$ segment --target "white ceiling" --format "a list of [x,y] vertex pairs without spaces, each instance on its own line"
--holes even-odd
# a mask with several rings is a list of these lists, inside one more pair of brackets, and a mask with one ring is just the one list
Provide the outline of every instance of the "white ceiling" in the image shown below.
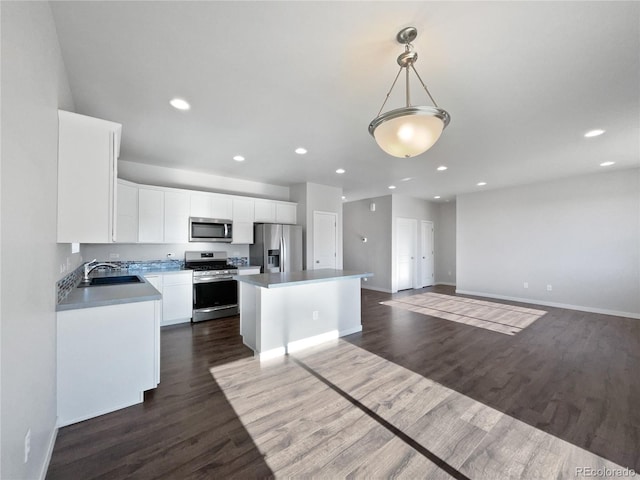
[[[639,166],[640,4],[636,2],[368,2],[73,2],[51,3],[77,112],[123,123],[121,159],[283,185],[306,181],[342,187],[348,200],[386,195],[390,184],[398,185],[394,192],[431,200],[436,194],[449,201],[457,194],[601,171],[600,163],[606,160],[617,162],[609,170]],[[395,34],[404,26],[415,26],[420,34],[414,44],[420,58],[415,66],[440,106],[450,113],[452,121],[432,150],[412,159],[398,159],[381,152],[366,129],[377,113],[397,71],[396,57],[404,48],[395,41]],[[172,97],[182,97],[192,104],[190,112],[179,112],[168,105]],[[403,89],[398,85],[386,108],[402,106]],[[412,90],[413,104],[431,104],[416,84]],[[595,127],[607,130],[601,137],[585,139],[582,134]],[[298,145],[309,149],[305,157],[293,153]],[[231,160],[237,154],[247,157],[243,164]],[[436,172],[438,165],[449,166],[446,172]],[[334,173],[340,167],[346,169],[344,176]]]

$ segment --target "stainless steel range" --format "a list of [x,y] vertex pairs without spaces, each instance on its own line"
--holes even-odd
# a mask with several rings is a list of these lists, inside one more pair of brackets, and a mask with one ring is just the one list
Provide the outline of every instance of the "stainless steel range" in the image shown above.
[[238,273],[238,268],[227,263],[227,252],[201,251],[185,251],[185,267],[193,270],[193,310],[192,321],[196,322],[232,316],[239,314],[238,301],[238,290],[237,283],[232,277]]

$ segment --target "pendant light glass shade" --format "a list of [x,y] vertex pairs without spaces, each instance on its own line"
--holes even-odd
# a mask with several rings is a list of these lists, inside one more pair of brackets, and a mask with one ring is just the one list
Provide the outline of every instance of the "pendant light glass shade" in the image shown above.
[[369,126],[369,130],[382,150],[393,156],[403,158],[413,157],[425,152],[435,144],[449,120],[448,114],[443,110],[430,107],[406,107],[390,111],[376,118]]
[[[408,158],[422,154],[435,144],[450,120],[449,114],[438,106],[414,67],[414,63],[417,59],[417,53],[413,52],[410,42],[416,38],[417,30],[413,27],[407,27],[398,33],[397,38],[398,42],[405,44],[405,51],[397,59],[400,69],[385,99],[378,115],[369,125],[368,131],[374,138],[381,149],[390,155],[401,158]],[[399,77],[404,69],[406,76],[406,106],[381,113]],[[409,81],[409,67],[414,72],[432,102],[435,106],[411,106],[410,102]]]

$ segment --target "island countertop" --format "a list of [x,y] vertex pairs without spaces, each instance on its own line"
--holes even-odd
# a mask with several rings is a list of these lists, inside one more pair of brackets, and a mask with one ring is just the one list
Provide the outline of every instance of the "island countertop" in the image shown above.
[[306,270],[298,272],[284,272],[234,276],[235,280],[264,288],[277,288],[298,285],[356,278],[372,277],[373,273],[344,270],[330,269],[320,269],[316,270]]

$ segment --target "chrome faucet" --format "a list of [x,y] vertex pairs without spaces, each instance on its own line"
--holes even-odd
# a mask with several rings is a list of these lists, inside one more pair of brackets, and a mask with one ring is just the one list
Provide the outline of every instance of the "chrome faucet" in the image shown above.
[[84,264],[84,274],[83,278],[82,283],[87,283],[90,281],[89,274],[95,269],[99,267],[105,266],[113,268],[119,268],[119,266],[114,264],[108,263],[99,263],[91,265],[98,260],[93,258],[93,260]]

